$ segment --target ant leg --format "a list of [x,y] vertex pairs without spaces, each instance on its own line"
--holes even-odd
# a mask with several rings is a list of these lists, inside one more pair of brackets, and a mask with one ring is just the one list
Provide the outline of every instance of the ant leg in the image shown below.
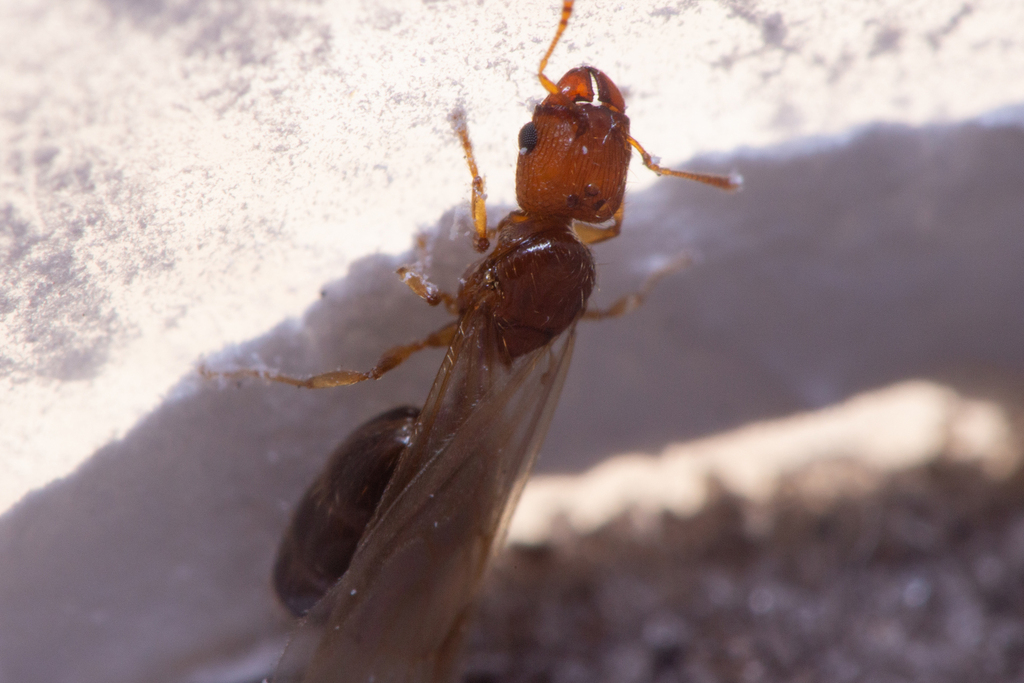
[[471,209],[475,231],[473,239],[474,247],[477,251],[483,253],[489,248],[485,199],[486,199],[484,180],[480,175],[476,164],[471,142],[469,137],[465,111],[459,106],[449,116],[449,120],[463,147],[468,166],[472,176]]
[[658,175],[668,175],[687,179],[710,185],[729,191],[741,189],[743,182],[742,176],[736,173],[725,175],[696,173],[669,169],[656,164],[652,157],[635,139],[630,136],[628,141],[641,155],[644,165]]
[[582,317],[589,320],[598,320],[617,317],[633,312],[642,305],[644,301],[660,280],[669,275],[684,269],[692,263],[692,257],[685,253],[678,256],[670,262],[656,270],[648,276],[638,291],[620,297],[605,309],[587,309]]
[[424,275],[407,266],[401,266],[396,272],[402,280],[414,293],[422,298],[431,306],[435,306],[443,302],[450,313],[457,314],[458,308],[457,297],[441,290],[433,283],[426,279]]
[[582,223],[573,223],[573,229],[580,241],[587,245],[591,245],[617,237],[620,233],[624,212],[624,203],[619,206],[614,215],[612,224],[604,228]]
[[341,370],[315,375],[306,379],[301,379],[266,371],[248,369],[226,372],[211,371],[203,365],[198,370],[204,378],[222,378],[229,379],[258,378],[299,387],[315,389],[350,385],[371,379],[378,379],[386,373],[399,365],[416,352],[428,348],[449,346],[458,328],[458,321],[454,321],[424,338],[411,343],[394,347],[383,353],[376,365],[367,372]]
[[425,234],[417,234],[415,242],[415,251],[417,255],[413,265],[399,267],[396,272],[405,284],[418,296],[432,306],[444,303],[447,310],[453,314],[458,314],[457,297],[442,291],[422,274],[422,269],[429,264],[430,256]]

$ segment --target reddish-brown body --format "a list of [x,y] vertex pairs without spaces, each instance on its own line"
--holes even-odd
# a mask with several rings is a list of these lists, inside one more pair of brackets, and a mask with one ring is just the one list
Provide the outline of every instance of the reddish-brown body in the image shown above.
[[457,299],[460,314],[484,310],[493,321],[506,362],[547,345],[581,316],[594,286],[595,272],[591,251],[575,236],[567,220],[539,222],[519,212],[510,215],[498,226],[499,239],[493,253],[465,277]]
[[520,133],[516,185],[519,207],[488,231],[482,177],[478,174],[463,114],[451,116],[473,176],[472,211],[477,249],[485,252],[496,237],[493,251],[464,275],[457,296],[444,295],[411,268],[398,271],[411,289],[432,304],[445,302],[459,319],[420,341],[389,350],[370,372],[335,371],[303,380],[242,370],[230,376],[255,375],[303,387],[341,386],[379,377],[425,346],[447,346],[448,352],[422,410],[398,408],[363,424],[338,450],[300,503],[279,552],[273,582],[284,604],[300,615],[323,593],[282,659],[275,681],[298,680],[331,683],[446,683],[454,678],[465,627],[488,559],[499,544],[550,421],[571,355],[578,319],[626,312],[640,297],[625,298],[603,313],[586,310],[595,280],[594,261],[588,246],[619,234],[626,177],[632,146],[652,170],[728,188],[736,186],[731,178],[672,171],[659,167],[630,135],[623,98],[609,77],[588,65],[568,71],[556,85],[542,73],[567,23],[574,2],[565,0],[559,27],[537,73],[548,95]]

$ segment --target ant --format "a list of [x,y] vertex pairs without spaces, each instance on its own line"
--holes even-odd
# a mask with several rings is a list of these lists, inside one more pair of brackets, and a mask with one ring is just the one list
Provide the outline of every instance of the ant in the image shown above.
[[364,372],[341,370],[302,379],[250,370],[226,373],[229,377],[254,376],[307,388],[342,386],[380,377],[426,347],[447,347],[446,355],[423,408],[402,407],[385,412],[359,427],[335,452],[301,501],[279,550],[273,581],[280,599],[294,614],[307,616],[280,662],[275,681],[293,680],[392,683],[443,683],[454,679],[466,627],[488,559],[497,550],[549,424],[569,365],[578,320],[619,315],[638,305],[649,286],[601,311],[586,309],[595,281],[595,265],[589,246],[620,235],[627,168],[634,148],[650,170],[731,190],[739,187],[740,178],[671,170],[658,165],[630,134],[623,96],[608,76],[590,65],[573,68],[555,84],[543,72],[573,13],[573,0],[564,0],[558,27],[536,73],[547,95],[519,133],[516,193],[519,208],[488,230],[483,179],[478,171],[463,111],[449,117],[463,148],[472,178],[471,210],[476,251],[492,251],[463,276],[457,296],[446,294],[409,267],[398,270],[410,289],[432,305],[445,304],[457,320],[421,340],[387,350],[374,368]]

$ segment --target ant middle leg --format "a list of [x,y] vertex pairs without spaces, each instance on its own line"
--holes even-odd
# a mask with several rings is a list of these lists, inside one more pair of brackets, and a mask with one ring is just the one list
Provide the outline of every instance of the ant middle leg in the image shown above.
[[453,314],[458,314],[458,305],[456,296],[440,290],[437,285],[431,282],[420,272],[413,267],[403,266],[396,271],[404,283],[416,294],[425,300],[429,305],[434,306],[443,303],[448,311]]
[[677,256],[673,260],[657,269],[646,278],[639,290],[617,298],[610,306],[600,309],[587,308],[582,317],[588,320],[598,320],[619,317],[632,312],[639,308],[657,284],[667,276],[685,269],[693,262],[693,258],[688,254],[684,253]]
[[457,296],[441,291],[439,287],[428,280],[422,270],[430,265],[430,252],[425,234],[421,233],[416,236],[415,247],[416,258],[412,266],[400,266],[396,272],[404,283],[418,296],[425,300],[429,305],[434,306],[443,303],[448,311],[453,314],[458,314]]

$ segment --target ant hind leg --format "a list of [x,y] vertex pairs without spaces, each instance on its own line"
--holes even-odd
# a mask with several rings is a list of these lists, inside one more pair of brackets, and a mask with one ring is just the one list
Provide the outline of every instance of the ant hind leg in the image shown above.
[[246,369],[224,372],[213,371],[202,365],[199,369],[200,374],[205,378],[241,379],[254,378],[287,384],[292,386],[315,389],[352,385],[364,381],[379,378],[402,363],[415,353],[426,348],[447,347],[451,342],[458,328],[458,322],[454,321],[424,338],[408,344],[396,346],[386,351],[380,358],[375,366],[366,372],[339,370],[320,374],[304,379],[297,378],[264,370]]

